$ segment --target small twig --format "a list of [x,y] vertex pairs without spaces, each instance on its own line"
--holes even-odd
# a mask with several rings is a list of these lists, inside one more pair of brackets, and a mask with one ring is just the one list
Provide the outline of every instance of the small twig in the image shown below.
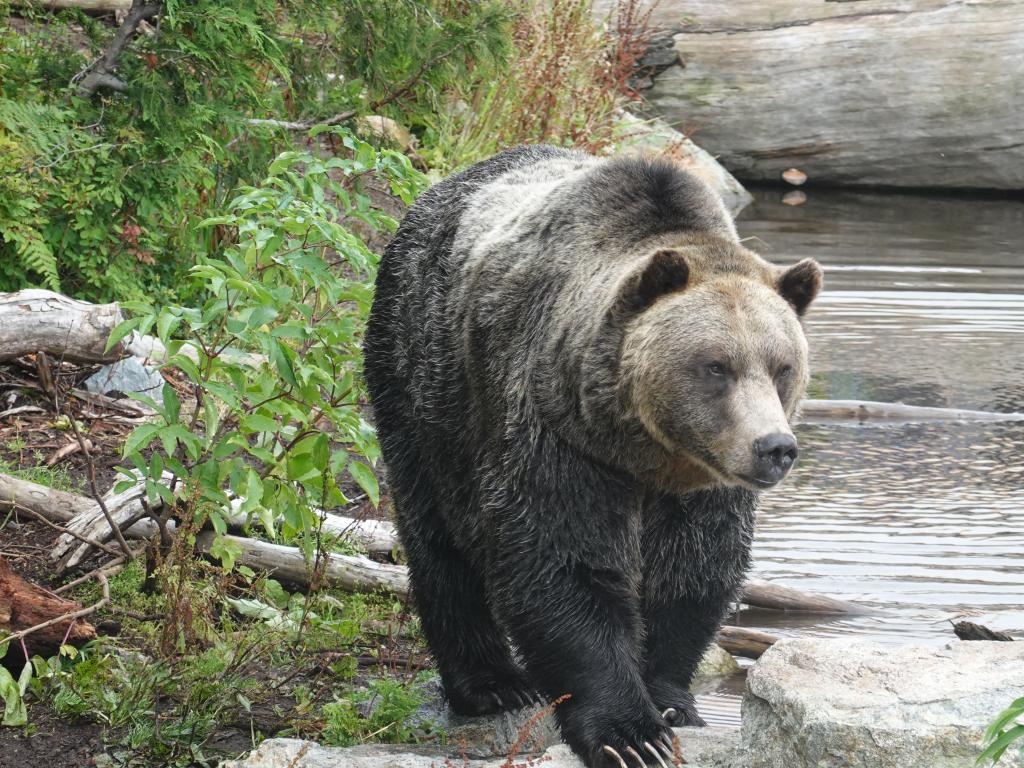
[[0,642],[7,643],[13,640],[19,640],[32,633],[66,621],[70,621],[90,615],[106,605],[110,599],[109,584],[105,574],[98,571],[95,575],[102,587],[102,596],[100,600],[91,606],[56,617],[3,638]]
[[[65,445],[59,449],[47,460],[46,465],[52,467],[69,456],[79,452],[83,449],[76,441]],[[91,451],[94,447],[90,440],[86,439],[85,444]]]
[[132,560],[133,555],[119,527],[114,520],[102,496],[99,492],[96,480],[95,463],[75,420],[72,415],[69,419],[73,431],[87,460],[88,477],[93,497],[107,521],[128,561]]
[[0,418],[3,418],[24,413],[44,413],[45,410],[37,406],[27,405],[13,408],[0,412]]
[[96,577],[101,573],[105,576],[111,576],[119,572],[124,564],[124,560],[123,556],[118,556],[117,558],[73,580],[54,590],[51,594],[58,595],[69,590],[78,585]]

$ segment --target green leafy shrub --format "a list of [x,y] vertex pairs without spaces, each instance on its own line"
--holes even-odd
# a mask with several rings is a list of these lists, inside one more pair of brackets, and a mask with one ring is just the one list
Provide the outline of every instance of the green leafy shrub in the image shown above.
[[241,184],[251,184],[279,151],[307,143],[306,133],[251,122],[251,118],[273,118],[312,124],[341,112],[356,115],[378,107],[413,125],[421,124],[445,91],[474,71],[486,71],[508,49],[509,29],[503,4],[421,0],[318,2],[314,0],[254,0],[244,3],[167,0],[153,32],[136,34],[120,58],[116,76],[127,85],[124,93],[102,91],[84,98],[75,91],[84,69],[102,54],[117,28],[78,11],[36,12],[18,5],[19,24],[8,23],[12,9],[0,1],[0,292],[35,284],[92,300],[181,297],[194,252],[216,248],[218,230],[197,230],[196,223],[219,210]]
[[[349,477],[377,504],[379,491],[372,467],[379,454],[373,430],[363,418],[360,341],[372,298],[372,283],[378,257],[342,221],[354,220],[372,229],[393,228],[396,223],[376,208],[361,188],[362,178],[372,175],[385,179],[393,193],[410,203],[423,180],[400,153],[377,150],[344,131],[334,130],[350,155],[322,160],[307,152],[285,152],[271,164],[268,178],[261,186],[246,190],[229,205],[229,213],[203,222],[238,234],[219,256],[201,258],[190,274],[200,282],[201,303],[196,307],[126,304],[137,315],[115,328],[111,344],[132,330],[155,331],[171,352],[167,365],[181,369],[191,382],[195,405],[183,410],[177,391],[166,385],[158,421],[140,426],[126,439],[123,454],[144,478],[151,502],[160,498],[192,531],[209,521],[220,535],[225,534],[232,503],[272,537],[298,538],[310,559],[315,552],[316,509],[347,503],[339,481]],[[220,536],[213,551],[228,566],[237,554],[231,542]],[[160,478],[166,470],[174,476],[170,489]]]

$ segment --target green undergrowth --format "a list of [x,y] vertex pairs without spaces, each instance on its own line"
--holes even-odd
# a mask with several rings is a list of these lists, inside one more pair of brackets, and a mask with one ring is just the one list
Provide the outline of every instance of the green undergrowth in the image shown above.
[[[100,638],[79,649],[66,646],[52,659],[33,658],[23,680],[21,703],[5,709],[20,714],[24,722],[7,722],[31,732],[32,707],[48,706],[65,719],[97,723],[102,728],[106,759],[116,766],[207,766],[256,746],[263,738],[275,735],[315,739],[325,744],[345,746],[366,742],[437,741],[445,736],[430,723],[413,717],[423,701],[422,686],[431,674],[367,663],[384,648],[387,654],[424,654],[417,625],[390,596],[323,591],[313,595],[288,592],[279,582],[239,571],[227,582],[219,569],[210,568],[195,580],[190,609],[200,627],[201,640],[177,654],[166,654],[160,646],[159,618],[170,608],[164,595],[146,592],[144,567],[137,560],[109,579],[110,603],[93,617],[94,622],[119,622],[118,634]],[[77,587],[74,597],[88,604],[101,596],[98,584]],[[21,653],[16,647],[7,651],[11,657]]]
[[0,473],[8,475],[64,491],[80,491],[79,485],[70,475],[66,467],[59,465],[47,466],[46,462],[47,458],[42,452],[28,449],[24,440],[17,439],[9,442],[4,446],[4,452],[12,459],[0,455]]

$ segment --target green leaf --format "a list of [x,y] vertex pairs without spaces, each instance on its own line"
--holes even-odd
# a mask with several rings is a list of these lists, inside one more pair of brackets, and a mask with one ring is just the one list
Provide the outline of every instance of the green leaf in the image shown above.
[[170,335],[177,327],[180,323],[182,318],[165,310],[159,316],[156,323],[157,335],[161,342],[166,346]]
[[1024,716],[1024,696],[1013,701],[988,727],[984,736],[985,741],[990,741],[994,739],[998,733],[1002,731],[1004,727],[1012,721],[1019,717]]
[[224,535],[216,535],[211,545],[210,550],[210,555],[220,560],[223,568],[228,571],[232,570],[237,559],[242,553],[242,547],[232,539]]
[[298,386],[291,360],[284,346],[276,339],[271,339],[269,354],[270,359],[281,377],[285,382],[294,387]]
[[[27,724],[27,711],[23,697],[23,690],[20,681],[16,681],[6,668],[0,666],[0,696],[4,701],[4,712],[1,724],[5,726],[21,726]],[[20,678],[25,678],[24,670]],[[31,674],[31,666],[29,665],[29,674]]]
[[127,457],[148,446],[160,428],[159,426],[152,424],[143,424],[133,430],[126,440],[122,449],[122,456]]
[[140,325],[143,319],[142,317],[134,317],[123,321],[116,326],[112,331],[107,341],[104,352],[108,352],[112,349],[129,334]]
[[1024,724],[1018,724],[1002,733],[996,740],[989,744],[979,757],[978,762],[988,759],[995,763],[999,761],[1003,754],[1013,742],[1019,739],[1024,739]]
[[348,468],[350,474],[363,491],[366,492],[374,506],[379,506],[379,488],[376,476],[371,468],[361,462],[353,460],[349,463]]
[[168,423],[178,422],[180,414],[180,401],[176,391],[169,383],[165,383],[162,389],[162,394],[164,406],[164,412]]

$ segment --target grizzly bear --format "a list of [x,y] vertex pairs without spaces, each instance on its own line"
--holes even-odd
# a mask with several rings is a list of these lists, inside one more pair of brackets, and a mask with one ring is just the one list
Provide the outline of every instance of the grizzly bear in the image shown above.
[[791,422],[808,378],[807,347],[800,318],[821,287],[821,269],[812,259],[779,269],[742,246],[722,202],[698,180],[667,160],[638,158],[601,159],[576,151],[537,145],[505,151],[434,186],[411,208],[383,257],[365,341],[365,372],[418,612],[451,708],[460,714],[481,714],[570,695],[555,710],[564,740],[590,766],[621,766],[623,758],[656,765],[667,752],[673,725],[702,724],[687,687],[739,586],[748,564],[758,492],[781,481],[798,455]]

